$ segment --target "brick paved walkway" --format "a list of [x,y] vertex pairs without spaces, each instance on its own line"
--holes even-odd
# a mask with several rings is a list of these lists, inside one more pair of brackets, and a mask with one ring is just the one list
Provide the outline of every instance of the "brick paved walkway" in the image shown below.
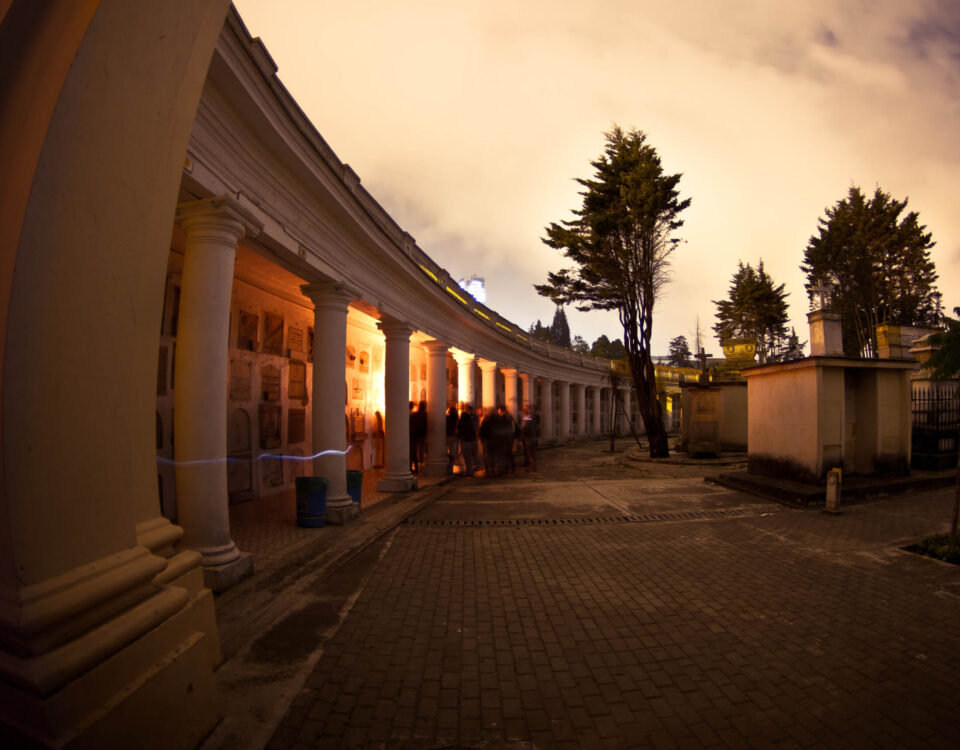
[[[653,482],[571,483],[555,492],[553,513],[543,511],[543,483],[466,483],[394,533],[391,544],[271,740],[267,748],[385,747],[958,747],[960,723],[960,569],[899,551],[897,546],[945,525],[949,492],[860,504],[840,517],[783,508],[690,479],[665,479]],[[560,518],[572,506],[583,522],[545,525],[522,513],[524,497],[536,491],[540,518]],[[687,514],[685,520],[607,521],[622,510]],[[468,524],[467,497],[477,503],[477,520],[490,519],[492,505],[513,525]],[[728,517],[703,510],[740,509]]]

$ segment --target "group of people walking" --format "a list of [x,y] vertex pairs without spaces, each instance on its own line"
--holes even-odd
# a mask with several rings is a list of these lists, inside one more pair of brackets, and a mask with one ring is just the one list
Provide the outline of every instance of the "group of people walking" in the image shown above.
[[[446,411],[446,443],[447,455],[451,468],[457,467],[461,475],[474,476],[482,469],[486,478],[513,474],[516,470],[514,447],[519,440],[523,448],[524,460],[523,466],[532,471],[536,469],[535,462],[539,426],[538,421],[529,406],[524,406],[523,413],[519,421],[502,405],[485,413],[481,407],[475,411],[471,404],[461,404],[460,409],[452,405]],[[411,471],[417,474],[426,456],[427,421],[425,400],[418,403],[410,401],[410,451]]]

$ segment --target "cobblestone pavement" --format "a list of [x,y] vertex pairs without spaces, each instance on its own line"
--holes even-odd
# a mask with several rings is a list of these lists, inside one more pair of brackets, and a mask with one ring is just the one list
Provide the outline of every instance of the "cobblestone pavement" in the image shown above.
[[397,529],[346,619],[323,648],[322,656],[267,746],[272,750],[321,747],[890,747],[956,748],[960,736],[960,569],[897,549],[925,534],[942,530],[949,516],[950,491],[859,504],[839,516],[789,509],[702,483],[683,469],[647,467],[645,477],[590,460],[594,447],[545,452],[539,473],[496,482],[461,480],[450,494]]

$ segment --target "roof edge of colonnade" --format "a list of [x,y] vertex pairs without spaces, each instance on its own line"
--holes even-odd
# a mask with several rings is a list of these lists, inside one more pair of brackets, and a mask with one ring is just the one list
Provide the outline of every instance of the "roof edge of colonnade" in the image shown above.
[[339,159],[277,77],[277,67],[260,39],[251,36],[232,5],[214,53],[192,133],[184,170],[183,188],[195,198],[230,193],[264,224],[260,235],[245,240],[252,248],[309,282],[331,280],[344,283],[356,296],[355,307],[376,317],[389,316],[408,321],[412,326],[456,348],[502,364],[555,379],[602,385],[611,363],[536,340],[518,326],[474,299],[404,231],[368,192],[350,166]]

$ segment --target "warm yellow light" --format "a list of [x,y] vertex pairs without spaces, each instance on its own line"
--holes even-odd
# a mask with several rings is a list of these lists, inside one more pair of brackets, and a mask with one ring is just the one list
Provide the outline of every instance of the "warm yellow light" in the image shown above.
[[446,286],[446,291],[459,300],[462,304],[467,305],[467,300],[460,295],[458,293],[448,286]]

